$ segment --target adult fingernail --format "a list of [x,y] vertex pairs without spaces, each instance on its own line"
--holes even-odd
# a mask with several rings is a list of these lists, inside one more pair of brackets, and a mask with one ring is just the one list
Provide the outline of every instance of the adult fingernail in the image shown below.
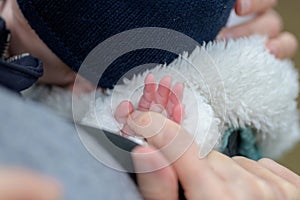
[[157,163],[153,162],[152,156],[153,157],[154,150],[153,150],[149,147],[137,147],[133,150],[132,154],[134,165],[136,173],[142,173],[155,171],[153,170],[157,168],[158,167],[154,165]]
[[128,118],[127,122],[128,126],[137,134],[139,135],[142,134],[141,136],[145,137],[145,131],[144,131],[150,124],[152,120],[149,112],[141,112],[137,113],[135,112]]
[[251,0],[241,0],[240,3],[237,8],[238,14],[244,15],[245,14],[249,14],[247,13],[251,12]]
[[135,126],[146,127],[151,123],[151,119],[150,114],[149,112],[143,112],[139,113],[133,113],[133,115],[131,115],[131,121],[130,119],[131,123],[133,121]]
[[160,133],[160,132],[164,127],[166,122],[166,118],[161,115],[161,114],[153,112],[144,112],[134,119],[130,118],[129,119],[127,122],[127,123],[129,126],[136,134],[148,139]]

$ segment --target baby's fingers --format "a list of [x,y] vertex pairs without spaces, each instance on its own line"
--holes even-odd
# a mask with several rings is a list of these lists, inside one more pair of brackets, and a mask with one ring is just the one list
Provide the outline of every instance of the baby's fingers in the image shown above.
[[151,103],[155,100],[156,84],[155,79],[153,75],[154,74],[148,74],[144,82],[145,84],[142,97],[141,98],[138,105],[138,110],[144,111],[148,111],[150,109]]
[[157,90],[155,96],[155,103],[160,105],[164,108],[166,108],[168,101],[170,93],[170,89],[172,81],[172,79],[170,77],[166,76],[160,82]]
[[183,104],[177,104],[174,108],[172,117],[173,121],[177,122],[175,123],[181,124],[181,123],[183,119],[185,107]]
[[[176,83],[173,87],[171,91],[170,90],[170,95],[168,101],[166,109],[168,114],[171,118],[173,118],[175,122],[179,123],[177,120],[179,119],[183,118],[182,117],[181,113],[182,114],[181,110],[183,111],[181,108],[180,104],[181,104],[183,96],[184,86],[182,83]],[[175,117],[174,116],[175,114],[177,116]],[[175,119],[175,118],[178,119],[176,120]],[[178,108],[179,106],[179,110]],[[180,121],[182,120],[178,120]],[[178,112],[179,111],[181,112]]]
[[132,102],[128,101],[124,100],[126,101],[122,101],[118,106],[115,113],[115,119],[120,123],[124,125],[121,130],[122,134],[125,135],[135,135],[134,131],[126,124],[127,120],[130,114],[133,113],[134,109]]
[[130,101],[126,101],[126,100],[120,103],[116,109],[115,114],[114,116],[116,120],[120,123],[125,124],[127,121],[127,119],[132,112],[134,111],[134,107],[132,103]]

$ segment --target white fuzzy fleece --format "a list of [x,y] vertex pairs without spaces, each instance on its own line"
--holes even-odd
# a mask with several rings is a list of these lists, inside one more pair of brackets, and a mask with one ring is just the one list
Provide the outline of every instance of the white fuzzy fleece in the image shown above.
[[[184,119],[182,124],[190,133],[194,133],[196,141],[200,147],[203,155],[209,152],[213,147],[217,148],[217,143],[226,129],[230,127],[242,127],[249,126],[256,129],[259,146],[265,156],[276,158],[300,140],[299,121],[296,98],[298,94],[298,74],[291,62],[287,60],[281,61],[273,57],[265,48],[265,38],[258,36],[234,40],[208,43],[205,47],[197,47],[191,54],[185,53],[169,65],[158,66],[151,70],[135,76],[130,80],[125,80],[123,85],[117,85],[110,95],[98,94],[96,101],[92,103],[82,122],[118,133],[120,125],[114,120],[113,114],[117,105],[124,100],[130,100],[136,105],[142,93],[143,81],[145,76],[150,72],[154,74],[157,81],[166,75],[172,77],[173,81],[185,83],[185,89],[183,102],[186,106]],[[42,99],[46,102],[50,101],[53,108],[66,102],[55,98],[48,97]],[[80,113],[76,118],[81,118],[83,112],[79,110],[75,113]],[[78,103],[75,108],[81,107]],[[49,96],[60,96],[53,94]],[[76,97],[77,102],[80,102]]]
[[[200,70],[206,75],[206,79],[211,88],[209,92],[204,88],[200,90],[206,98],[210,95],[217,97],[219,101],[218,93],[222,88],[215,84],[215,75],[210,73],[207,68],[203,67],[203,54],[208,53],[214,61],[218,69],[224,85],[225,93],[225,104],[226,108],[225,123],[226,127],[239,127],[250,126],[255,128],[258,132],[259,146],[265,156],[275,158],[279,156],[298,141],[300,137],[299,124],[299,114],[297,109],[298,83],[298,73],[294,67],[292,62],[287,60],[281,61],[277,59],[265,49],[265,38],[257,36],[239,39],[235,41],[232,40],[227,43],[222,42],[214,43],[209,43],[205,49],[197,48],[188,58],[198,66],[202,66]],[[222,117],[223,113],[222,110],[224,105],[220,102],[213,105],[213,109],[218,117]]]

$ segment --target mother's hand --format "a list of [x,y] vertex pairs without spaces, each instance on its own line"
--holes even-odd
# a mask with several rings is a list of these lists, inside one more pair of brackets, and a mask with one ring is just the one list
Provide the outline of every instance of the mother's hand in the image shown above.
[[266,45],[269,50],[273,54],[277,57],[283,59],[292,57],[296,52],[298,44],[296,37],[292,34],[288,32],[282,32],[283,23],[279,14],[273,9],[277,2],[277,0],[237,0],[235,7],[235,11],[239,16],[254,15],[256,16],[253,19],[244,23],[231,27],[227,27],[222,30],[217,38],[235,38],[252,35],[253,34],[261,34],[269,36],[269,40]]
[[193,143],[190,135],[181,127],[172,121],[157,113],[150,112],[146,112],[128,119],[128,124],[137,134],[146,138],[153,147],[139,147],[134,150],[133,158],[135,167],[138,172],[138,182],[141,193],[145,199],[178,199],[178,180],[182,185],[187,199],[282,199],[300,199],[300,177],[289,170],[269,159],[263,159],[257,162],[241,157],[230,158],[217,152],[213,151],[205,159],[199,159],[199,148]]

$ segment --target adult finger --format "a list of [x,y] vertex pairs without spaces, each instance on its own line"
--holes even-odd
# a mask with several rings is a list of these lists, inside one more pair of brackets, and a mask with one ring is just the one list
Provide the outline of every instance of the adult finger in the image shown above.
[[[226,182],[228,186],[233,192],[237,197],[237,199],[273,199],[273,192],[266,182],[257,177],[250,173],[239,165],[232,159],[225,155],[215,151],[212,151],[207,157],[210,164],[216,173]],[[236,188],[242,188],[240,190]]]
[[282,21],[280,17],[275,11],[271,10],[270,10],[248,22],[238,25],[231,27],[224,28],[219,34],[217,38],[218,39],[226,39],[243,37],[251,35],[256,34],[266,35],[272,38],[272,37],[276,37],[280,32],[282,28]]
[[273,191],[277,199],[299,199],[300,197],[300,193],[298,189],[292,184],[273,173],[256,162],[252,160],[247,159],[243,157],[237,157],[233,158],[237,163],[251,173],[264,180],[273,188]]
[[287,168],[279,164],[272,160],[271,159],[263,158],[258,161],[259,164],[273,172],[275,174],[279,176],[292,184],[294,184],[300,191],[300,176]]
[[236,4],[235,5],[235,10],[238,15],[242,16],[250,14],[258,13],[263,12],[269,9],[274,7],[277,3],[277,0],[237,0]]
[[[128,119],[127,123],[137,134],[147,138],[147,141],[158,149],[174,167],[174,168],[181,183],[188,199],[198,199],[202,198],[207,199],[224,199],[224,192],[230,196],[226,190],[226,186],[220,178],[213,171],[210,167],[206,159],[200,160],[199,157],[199,149],[193,141],[193,138],[182,128],[176,123],[157,113],[151,112],[141,113],[135,120]],[[214,192],[211,191],[211,187],[214,187]]]
[[137,179],[140,191],[144,199],[149,199],[153,200],[158,199],[156,200],[163,199],[174,200],[178,199],[178,183],[176,175],[171,165],[161,169],[159,169],[160,164],[167,162],[165,158],[159,153],[150,147],[136,147],[132,153],[133,161],[137,175]]
[[56,200],[61,199],[61,195],[60,186],[56,182],[49,178],[34,174],[30,172],[18,169],[13,170],[1,169],[0,172],[0,200],[17,200],[21,199],[40,200]]
[[283,59],[292,57],[296,53],[298,46],[298,42],[295,36],[292,34],[288,32],[283,32],[285,33],[282,33],[278,36],[270,39],[267,43],[267,47],[270,51],[273,54],[278,58]]

